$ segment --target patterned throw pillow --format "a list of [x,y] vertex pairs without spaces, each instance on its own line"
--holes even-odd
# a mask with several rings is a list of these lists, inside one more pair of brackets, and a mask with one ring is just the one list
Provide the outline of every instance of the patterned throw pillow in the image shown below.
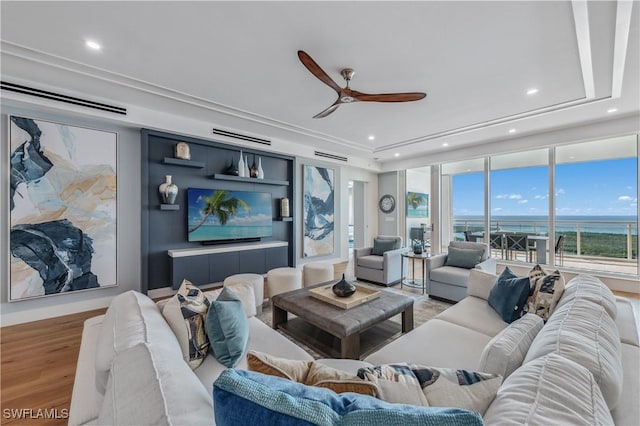
[[378,396],[378,390],[376,385],[345,372],[311,361],[306,361],[292,360],[280,358],[256,351],[251,350],[247,355],[248,366],[250,370],[287,379],[293,381],[311,386],[322,387],[327,388],[337,393],[352,392],[372,396]]
[[[359,369],[358,376],[362,378],[379,379],[388,380],[381,386],[392,387],[390,379],[395,377],[396,383],[400,383],[403,390],[411,390],[411,382],[415,385],[414,389],[421,389],[428,404],[421,404],[436,407],[455,407],[477,412],[483,415],[495,397],[502,382],[502,376],[493,374],[443,368],[438,368],[407,364],[398,364],[394,365],[384,365]],[[402,380],[397,379],[401,376]]]
[[193,370],[200,365],[207,354],[209,349],[209,342],[205,330],[204,319],[211,304],[202,291],[187,280],[184,279],[176,295],[169,300],[164,306],[162,313],[164,317],[179,341],[184,358]]
[[558,270],[548,274],[542,270],[542,268],[537,264],[530,273],[531,294],[527,302],[526,312],[538,315],[546,322],[554,310],[558,302],[564,291],[565,285],[564,279]]

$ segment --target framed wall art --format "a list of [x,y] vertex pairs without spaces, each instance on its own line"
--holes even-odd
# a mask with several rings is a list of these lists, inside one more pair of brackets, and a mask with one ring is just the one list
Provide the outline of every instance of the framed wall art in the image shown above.
[[303,208],[303,258],[332,254],[334,249],[334,170],[328,168],[303,165],[303,189],[304,193]]
[[406,209],[406,214],[408,218],[429,218],[429,195],[424,193],[414,192],[408,191],[406,201],[407,204]]
[[10,264],[9,301],[18,301],[38,297],[117,286],[117,133],[22,117],[9,116],[10,203]]

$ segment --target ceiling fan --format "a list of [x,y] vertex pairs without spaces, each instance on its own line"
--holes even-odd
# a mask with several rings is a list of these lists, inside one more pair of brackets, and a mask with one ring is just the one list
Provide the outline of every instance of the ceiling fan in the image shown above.
[[303,65],[316,77],[321,81],[336,91],[338,95],[338,99],[332,105],[313,117],[314,118],[324,118],[333,112],[342,104],[357,102],[403,102],[416,101],[426,97],[426,93],[418,92],[399,93],[377,94],[369,94],[353,90],[349,87],[349,83],[355,73],[353,69],[347,68],[341,70],[341,75],[346,81],[346,86],[342,88],[330,78],[310,56],[305,52],[299,49],[298,56]]

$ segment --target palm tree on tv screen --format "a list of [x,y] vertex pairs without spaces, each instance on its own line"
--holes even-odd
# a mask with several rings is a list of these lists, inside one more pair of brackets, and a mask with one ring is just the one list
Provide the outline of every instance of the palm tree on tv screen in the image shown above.
[[245,201],[235,197],[227,198],[229,195],[229,191],[221,190],[215,190],[211,196],[203,197],[205,204],[204,208],[202,209],[203,217],[200,223],[188,231],[193,232],[203,225],[212,214],[216,216],[221,225],[225,225],[232,216],[236,215],[239,207],[244,209],[246,212],[250,210],[249,206]]
[[418,208],[421,205],[427,202],[424,196],[418,193],[414,192],[409,192],[409,193],[407,197],[407,202],[411,205],[414,210]]

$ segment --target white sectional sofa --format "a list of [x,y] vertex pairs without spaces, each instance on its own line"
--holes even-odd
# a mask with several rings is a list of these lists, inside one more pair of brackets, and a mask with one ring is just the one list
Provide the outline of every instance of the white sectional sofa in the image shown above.
[[[441,314],[374,353],[363,361],[325,360],[326,365],[352,372],[364,366],[402,362],[422,365],[479,371],[481,366],[507,369],[506,378],[484,416],[486,424],[574,424],[580,417],[584,423],[635,425],[640,417],[640,351],[637,325],[630,302],[613,296],[607,288],[592,277],[580,276],[570,282],[555,312],[546,324],[531,318],[508,326],[486,302],[496,275],[473,270],[470,278],[467,297]],[[88,319],[85,323],[72,398],[69,424],[213,424],[212,384],[225,367],[210,356],[193,372],[182,358],[178,343],[155,303],[140,293],[128,292],[114,300],[107,315]],[[306,352],[252,316],[249,320],[250,334],[248,348],[288,359],[312,360]],[[505,349],[503,337],[519,327],[531,329],[521,339],[505,339],[509,363],[490,363],[498,359],[487,348]],[[236,368],[247,369],[247,362],[243,360]],[[105,372],[105,359],[110,362]],[[532,327],[523,327],[528,320]],[[104,384],[104,394],[98,390]]]

